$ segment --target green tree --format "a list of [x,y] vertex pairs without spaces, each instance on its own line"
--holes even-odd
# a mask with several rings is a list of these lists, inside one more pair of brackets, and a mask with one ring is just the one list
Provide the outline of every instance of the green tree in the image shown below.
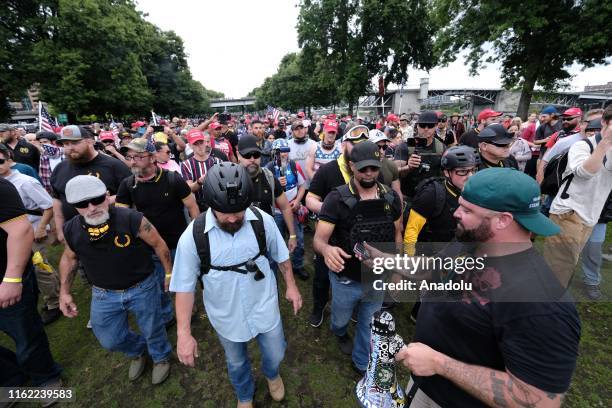
[[606,58],[612,56],[612,25],[609,20],[612,15],[612,3],[608,1],[590,0],[579,1],[567,0],[558,1],[554,5],[536,0],[434,0],[434,10],[440,30],[436,39],[436,50],[444,64],[454,61],[462,50],[468,50],[467,59],[472,75],[486,63],[500,62],[502,67],[501,78],[505,88],[519,87],[522,91],[517,114],[526,120],[530,102],[536,85],[547,91],[566,85],[571,76],[567,69],[572,63],[579,63],[586,67],[606,63]]

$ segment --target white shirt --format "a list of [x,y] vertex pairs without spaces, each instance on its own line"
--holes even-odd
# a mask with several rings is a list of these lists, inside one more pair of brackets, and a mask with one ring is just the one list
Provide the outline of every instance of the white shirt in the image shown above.
[[[306,161],[309,153],[312,149],[316,142],[310,139],[309,139],[304,143],[300,144],[295,142],[293,138],[288,141],[289,148],[290,146],[289,158],[299,164],[305,173],[306,165]],[[308,188],[310,180],[305,180],[305,188]],[[306,172],[304,175],[307,177]]]
[[[23,174],[17,171],[12,171],[10,175],[5,179],[14,185],[18,192],[23,202],[24,206],[27,210],[39,210],[43,211],[53,206],[53,201],[51,197],[39,181],[32,177]],[[27,214],[28,219],[35,229],[36,229],[42,216]]]
[[[587,142],[577,142],[569,149],[567,166],[563,176],[564,178],[572,172],[574,177],[567,191],[569,198],[561,199],[561,195],[567,185],[562,185],[551,206],[550,213],[560,215],[573,210],[583,221],[586,226],[594,226],[598,220],[612,188],[612,153],[610,149],[606,154],[607,162],[594,174],[588,172],[583,168],[583,164],[592,154]],[[596,147],[595,136],[589,138],[593,147]]]

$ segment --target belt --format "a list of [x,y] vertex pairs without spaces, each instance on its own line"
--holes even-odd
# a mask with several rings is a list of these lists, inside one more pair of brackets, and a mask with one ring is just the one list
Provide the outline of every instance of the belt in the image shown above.
[[143,282],[150,277],[150,276],[140,281],[129,287],[124,289],[109,289],[103,288],[93,285],[91,286],[94,288],[104,291],[119,293],[122,293],[134,288],[135,287]]

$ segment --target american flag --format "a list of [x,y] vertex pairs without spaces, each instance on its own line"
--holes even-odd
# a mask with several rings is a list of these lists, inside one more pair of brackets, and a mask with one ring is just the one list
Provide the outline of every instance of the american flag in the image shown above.
[[159,124],[160,116],[156,115],[154,111],[152,110],[151,109],[152,119],[152,125],[157,126]]
[[271,107],[273,106],[268,105],[266,113],[268,116],[272,116],[274,121],[277,121],[279,116],[280,116],[280,112],[277,108]]
[[54,132],[54,127],[57,127],[57,123],[55,121],[44,107],[42,102],[39,102],[39,130],[49,131],[50,132]]
[[118,127],[113,118],[110,124],[110,130],[117,139],[119,132],[119,131]]

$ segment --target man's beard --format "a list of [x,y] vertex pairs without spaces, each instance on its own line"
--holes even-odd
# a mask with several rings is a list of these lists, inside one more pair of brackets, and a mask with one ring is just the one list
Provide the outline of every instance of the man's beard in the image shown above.
[[254,163],[253,164],[249,164],[246,168],[247,171],[251,177],[254,177],[259,173],[260,167],[258,164]]
[[148,168],[145,168],[131,167],[131,171],[134,176],[137,177],[141,178],[150,176],[154,173]]
[[228,233],[233,234],[237,232],[242,226],[244,223],[244,218],[241,219],[234,222],[222,222],[218,220],[218,224],[221,229]]
[[294,138],[295,143],[300,144],[302,144],[306,142],[306,136],[299,137],[295,136],[294,136],[293,140]]
[[359,179],[361,180],[357,180],[357,181],[362,188],[368,189],[374,187],[376,184],[376,179],[369,180]]
[[93,217],[83,216],[84,219],[87,224],[93,226],[99,225],[103,224],[107,222],[109,218],[109,213],[108,211],[104,211],[104,213],[98,216]]
[[566,132],[570,132],[571,130],[575,128],[575,124],[574,126],[571,122],[564,122],[562,125],[562,129]]
[[84,153],[76,153],[76,157],[73,157],[73,152],[68,155],[70,162],[75,163],[88,163],[90,160],[90,156],[88,152]]
[[474,229],[468,230],[464,228],[459,220],[457,224],[456,237],[459,242],[485,242],[492,238],[494,234],[492,232],[490,226],[490,222],[488,218],[484,218],[481,222],[479,226]]

